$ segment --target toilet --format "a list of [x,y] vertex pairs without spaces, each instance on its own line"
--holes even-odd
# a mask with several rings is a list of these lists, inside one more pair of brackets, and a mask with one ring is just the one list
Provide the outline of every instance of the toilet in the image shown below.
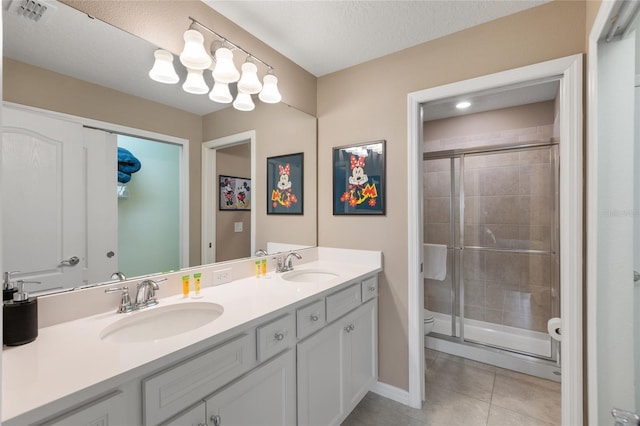
[[429,334],[433,330],[434,324],[434,320],[433,313],[425,309],[424,310],[424,332],[425,336]]

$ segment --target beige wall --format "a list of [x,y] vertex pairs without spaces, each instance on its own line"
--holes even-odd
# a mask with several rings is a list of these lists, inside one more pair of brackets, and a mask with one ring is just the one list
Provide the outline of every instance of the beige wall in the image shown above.
[[[585,16],[585,2],[556,1],[375,60],[318,79],[318,165],[319,245],[380,250],[384,252],[384,272],[380,278],[379,321],[379,377],[382,382],[408,390],[407,293],[407,202],[406,198],[407,154],[407,94],[414,91],[584,52]],[[331,208],[331,147],[378,139],[387,139],[387,162],[388,207],[386,217],[334,217]],[[354,230],[364,228],[372,232],[360,232],[353,239]]]
[[[266,248],[266,242],[278,242],[313,246],[317,244],[317,199],[316,195],[317,179],[316,156],[316,118],[298,110],[282,104],[272,105],[257,103],[254,112],[241,112],[228,108],[208,115],[203,118],[203,138],[207,141],[251,130],[256,131],[256,175],[253,182],[253,206],[256,210],[257,221],[256,238],[256,248]],[[266,215],[267,196],[266,189],[266,157],[297,153],[304,152],[304,184],[303,215]]]
[[[533,128],[538,126],[552,124],[554,119],[554,101],[547,101],[530,104],[471,114],[425,122],[423,128],[425,141],[437,140],[461,137],[472,135],[480,135],[500,131],[515,129]],[[447,145],[440,149],[450,149]]]
[[[215,244],[216,256],[216,261],[223,261],[247,257],[251,256],[251,215],[249,210],[221,211],[218,206],[219,202],[216,198],[216,240]],[[251,146],[249,142],[239,145],[216,150],[216,174],[236,177],[251,178]],[[242,222],[244,231],[238,233],[234,231],[234,222]],[[217,195],[220,187],[215,186]],[[255,200],[251,199],[251,208]],[[214,182],[218,183],[217,175]]]
[[143,99],[6,58],[3,58],[3,100],[44,109],[97,120],[182,138],[189,140],[189,179],[190,183],[189,240],[190,265],[200,265],[200,254],[201,180],[200,175],[201,163],[202,121],[200,116]]
[[[274,67],[283,101],[313,115],[316,113],[316,78],[293,62],[242,29],[200,1],[190,0],[134,1],[103,0],[97,1],[75,0],[62,0],[67,4],[150,42],[175,54],[180,54],[184,45],[183,34],[189,27],[192,17]],[[241,55],[235,55],[235,62],[239,69],[245,58]],[[206,32],[202,32],[209,41],[214,39]]]

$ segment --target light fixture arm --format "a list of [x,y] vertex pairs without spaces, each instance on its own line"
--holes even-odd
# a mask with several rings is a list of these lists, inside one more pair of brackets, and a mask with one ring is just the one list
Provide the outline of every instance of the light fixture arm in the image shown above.
[[249,52],[240,46],[232,42],[215,31],[211,29],[194,18],[189,16],[191,22],[190,28],[195,24],[199,26],[214,35],[221,40],[223,45],[226,43],[233,47],[233,48],[241,51],[245,54],[250,58],[259,62],[269,69],[267,70],[272,71],[274,68],[270,65],[254,55]]

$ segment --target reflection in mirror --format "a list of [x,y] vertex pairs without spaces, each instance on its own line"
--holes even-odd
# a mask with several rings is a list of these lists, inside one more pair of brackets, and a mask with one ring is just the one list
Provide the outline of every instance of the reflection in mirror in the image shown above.
[[[21,105],[81,118],[91,126],[151,139],[149,143],[168,148],[184,148],[178,168],[186,179],[180,190],[181,201],[151,201],[146,197],[153,191],[141,190],[144,178],[156,160],[147,159],[140,149],[130,147],[135,156],[143,157],[141,171],[137,173],[108,207],[104,202],[91,203],[101,191],[89,191],[85,208],[97,215],[95,228],[103,231],[101,238],[86,240],[87,253],[75,277],[67,277],[62,273],[71,269],[65,261],[74,255],[37,228],[24,226],[24,212],[39,212],[41,221],[56,224],[75,222],[73,214],[65,223],[61,214],[49,214],[64,207],[71,211],[79,201],[67,195],[83,193],[80,185],[53,190],[47,186],[35,185],[42,195],[30,199],[14,198],[3,189],[3,237],[8,229],[17,230],[11,238],[27,240],[22,232],[33,232],[28,255],[18,256],[17,266],[7,256],[11,249],[3,239],[3,265],[9,270],[20,270],[15,279],[41,280],[44,275],[57,277],[49,284],[29,289],[35,291],[56,288],[62,289],[107,281],[115,271],[122,271],[128,278],[201,264],[207,243],[223,248],[219,259],[233,259],[252,255],[253,248],[235,253],[226,252],[224,242],[206,240],[201,228],[200,211],[203,178],[201,172],[201,142],[251,130],[256,132],[255,173],[252,177],[252,208],[256,215],[256,227],[242,219],[231,222],[235,234],[235,223],[242,223],[242,236],[255,234],[250,246],[287,248],[287,244],[310,246],[316,245],[316,187],[315,118],[282,104],[270,105],[256,104],[256,111],[243,113],[210,101],[207,96],[185,94],[178,85],[160,85],[148,78],[156,46],[60,3],[55,2],[55,13],[44,22],[32,22],[3,10],[3,68],[4,100],[21,109]],[[267,156],[297,152],[305,150],[305,167],[313,177],[305,180],[306,200],[305,217],[291,224],[269,221],[265,213],[264,164]],[[117,194],[117,157],[98,153],[95,157],[104,160],[88,169],[96,177],[100,168],[107,171],[99,178]],[[41,161],[47,149],[60,156],[67,155],[58,143],[70,138],[49,136],[31,144]],[[85,144],[89,135],[107,140],[99,143],[114,152],[120,144],[112,133],[81,127],[69,131],[80,132]],[[144,237],[139,232],[143,225],[150,226],[160,213],[169,215],[172,224],[159,224]],[[125,218],[134,204],[143,205],[154,212],[141,214],[131,223]],[[110,261],[103,268],[93,271],[91,249]],[[48,267],[36,266],[33,261],[49,246]],[[169,179],[163,183],[163,197],[180,185],[176,180]],[[18,178],[14,193],[28,180],[23,170],[12,170]],[[108,220],[121,224],[119,232],[106,232]],[[176,176],[174,164],[159,166],[166,175]],[[68,172],[68,168],[50,169],[56,178]],[[148,264],[145,258],[162,258],[159,264]],[[188,227],[176,229],[176,216]],[[159,248],[167,250],[170,260],[159,255]],[[89,182],[85,176],[72,182]],[[32,129],[28,119],[22,127]],[[154,238],[160,235],[167,240],[160,242]],[[28,109],[21,112],[33,113],[38,111]],[[150,179],[159,183],[157,176]]]

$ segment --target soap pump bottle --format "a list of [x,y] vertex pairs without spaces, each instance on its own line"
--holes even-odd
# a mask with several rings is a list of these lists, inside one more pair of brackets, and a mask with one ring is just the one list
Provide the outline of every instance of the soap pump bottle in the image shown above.
[[22,280],[17,280],[17,290],[13,295],[13,301],[4,303],[3,308],[3,343],[8,346],[17,346],[32,342],[38,337],[38,323],[37,298],[29,298],[28,293],[24,291],[24,285],[26,282]]
[[11,275],[18,271],[13,271],[11,272],[4,272],[3,283],[3,302],[9,301],[13,300],[13,294],[18,290],[12,286]]

